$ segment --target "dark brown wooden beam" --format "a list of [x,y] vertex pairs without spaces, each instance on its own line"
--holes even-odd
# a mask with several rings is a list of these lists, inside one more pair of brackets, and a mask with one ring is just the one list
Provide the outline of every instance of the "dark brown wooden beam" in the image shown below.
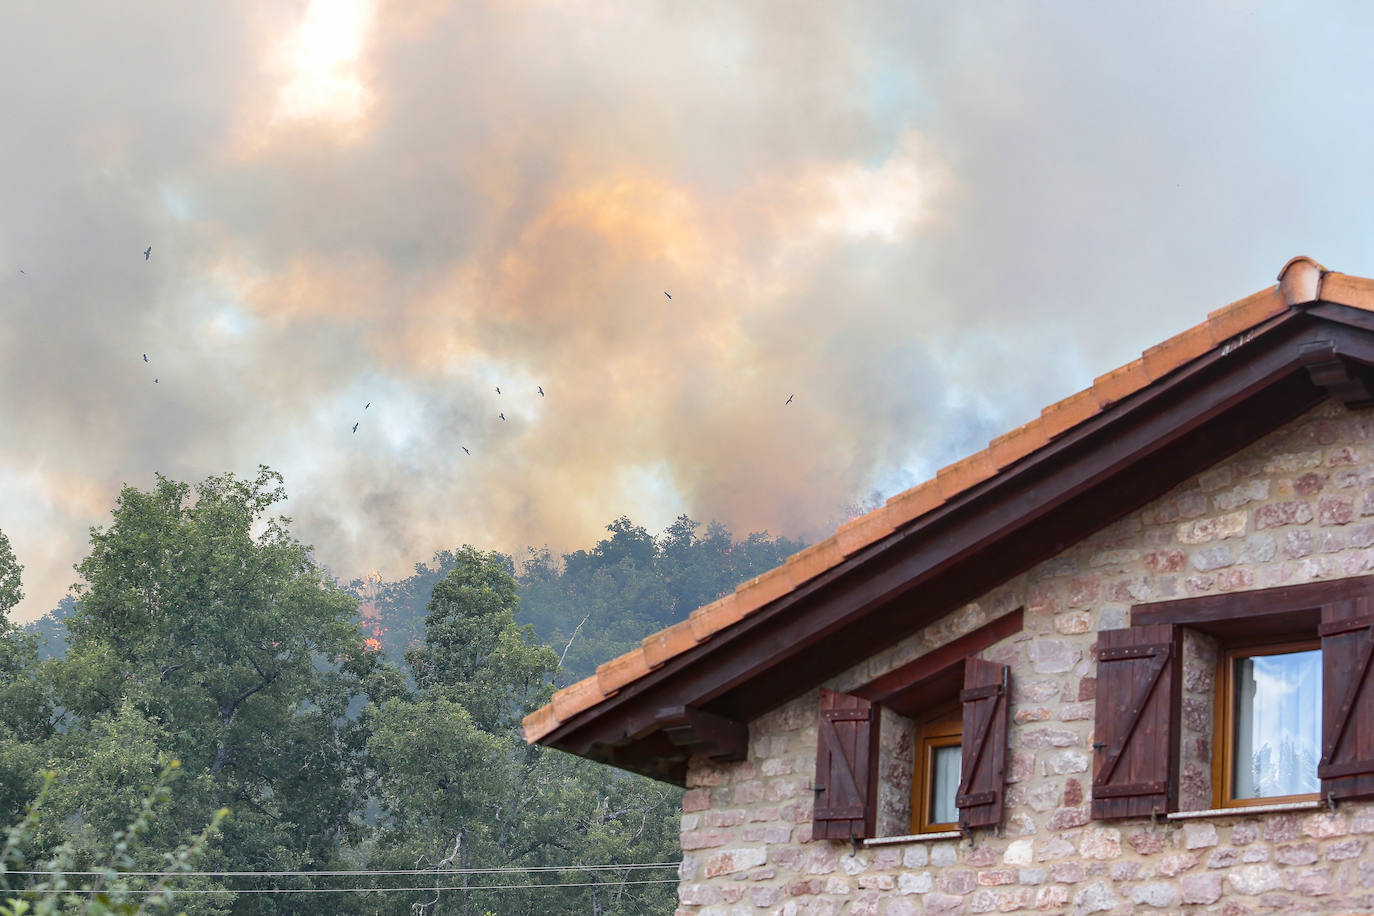
[[1366,576],[1134,605],[1131,609],[1131,625],[1174,624],[1185,626],[1227,639],[1265,640],[1317,634],[1323,605],[1374,594],[1374,576]]
[[674,746],[705,754],[709,758],[720,761],[743,760],[747,758],[749,734],[747,724],[699,709],[688,707],[676,707],[660,710],[657,721],[663,732]]
[[1335,353],[1335,343],[1330,340],[1318,340],[1302,347],[1300,357],[1313,383],[1326,390],[1329,396],[1349,408],[1356,409],[1374,406],[1374,396],[1371,392],[1364,373]]
[[905,706],[904,697],[921,692],[930,680],[947,673],[950,668],[962,665],[963,660],[1023,630],[1023,608],[1018,608],[1010,612],[867,683],[849,693],[889,707]]

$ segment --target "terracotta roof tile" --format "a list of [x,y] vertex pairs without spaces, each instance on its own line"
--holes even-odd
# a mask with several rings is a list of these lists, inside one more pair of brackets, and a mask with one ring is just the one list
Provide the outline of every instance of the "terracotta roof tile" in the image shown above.
[[891,533],[895,527],[886,506],[882,506],[840,526],[836,533],[836,538],[844,556],[850,556]]
[[1280,290],[1286,303],[1290,306],[1312,302],[1320,298],[1323,278],[1327,272],[1325,268],[1313,259],[1305,256],[1299,256],[1292,259],[1283,267],[1278,276]]
[[557,727],[560,723],[553,711],[553,707],[550,703],[524,717],[522,724],[525,737],[527,743],[534,743]]
[[641,647],[599,667],[596,675],[556,692],[551,703],[523,720],[527,741],[535,742],[572,716],[591,707],[633,681],[892,533],[1044,446],[1053,439],[1150,384],[1290,307],[1318,299],[1374,311],[1374,280],[1328,272],[1311,258],[1293,258],[1279,274],[1280,283],[1211,312],[1207,320],[1151,348],[1140,358],[1096,378],[1092,386],[1044,408],[1040,417],[992,440],[988,448],[940,470],[936,477],[889,498],[884,506],[840,526],[834,536],[795,554],[783,565],[741,584],[735,592],[692,612],[689,618],[644,639]]
[[1374,280],[1332,272],[1325,275],[1322,286],[1322,298],[1325,300],[1374,312]]
[[1275,285],[1211,312],[1208,317],[1208,323],[1212,330],[1212,338],[1215,344],[1219,345],[1275,315],[1284,311],[1287,307],[1279,288]]
[[992,460],[988,450],[985,449],[966,458],[940,469],[937,473],[936,480],[937,488],[943,500],[948,501],[973,486],[993,476],[997,469]]
[[641,646],[647,665],[651,670],[660,666],[673,657],[693,647],[697,643],[691,618],[674,624],[647,637],[642,641]]
[[646,674],[651,670],[641,646],[599,666],[596,670],[598,684],[603,693],[607,695],[617,692],[620,688]]
[[1143,358],[1138,358],[1095,379],[1091,389],[1100,406],[1104,409],[1143,388],[1149,381]]
[[691,612],[688,619],[691,626],[692,635],[695,642],[704,642],[725,627],[742,619],[746,615],[739,611],[735,593],[731,593]]
[[1142,357],[1146,373],[1151,381],[1160,379],[1194,359],[1208,352],[1214,346],[1210,324],[1203,322],[1144,351]]
[[593,675],[555,692],[551,702],[554,715],[561,721],[566,721],[578,713],[598,703],[607,696],[600,688],[597,677]]
[[1043,409],[1041,413],[1046,435],[1052,439],[1082,422],[1096,415],[1101,409],[1092,388],[1089,388],[1076,393]]
[[739,585],[736,589],[734,597],[739,619],[752,613],[761,607],[792,590],[792,584],[785,567],[781,566],[765,572]]
[[937,479],[931,479],[889,498],[885,505],[889,520],[894,529],[920,516],[942,504],[944,500],[940,493]]
[[845,554],[840,545],[839,537],[833,536],[794,554],[787,559],[785,567],[793,588],[798,587],[818,575],[839,564],[844,559]]
[[1009,432],[993,439],[986,450],[993,465],[998,469],[1004,468],[1048,443],[1049,439],[1042,418],[1038,417]]

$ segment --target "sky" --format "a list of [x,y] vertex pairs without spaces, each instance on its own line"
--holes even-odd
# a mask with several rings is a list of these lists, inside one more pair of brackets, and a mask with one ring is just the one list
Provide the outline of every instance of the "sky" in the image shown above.
[[1280,3],[664,3],[321,0],[236,4],[5,4],[0,10],[0,175],[0,525],[25,568],[21,620],[55,607],[121,488],[271,467],[285,474],[293,529],[344,582],[373,569],[394,580],[438,550],[468,543],[521,556],[527,546],[587,548],[622,514],[657,532],[679,514],[815,541],[860,507],[913,485],[1224,304],[1270,285],[1287,259],[1303,253],[1346,273],[1374,276],[1373,6]]

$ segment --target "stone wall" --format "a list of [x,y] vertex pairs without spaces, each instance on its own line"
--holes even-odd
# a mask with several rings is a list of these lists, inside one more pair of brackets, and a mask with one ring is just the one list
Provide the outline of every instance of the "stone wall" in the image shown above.
[[[1374,416],[1327,403],[1118,522],[827,683],[832,689],[849,690],[1019,606],[1025,609],[1025,630],[984,652],[984,657],[1012,666],[1012,696],[1006,818],[1002,835],[979,830],[973,839],[860,846],[810,839],[818,693],[812,690],[751,723],[749,760],[722,766],[693,761],[683,802],[680,914],[928,914],[1068,912],[1196,912],[1221,914],[1374,911],[1374,828],[1374,804],[1347,804],[1338,809],[1153,823],[1148,819],[1089,821],[1096,631],[1125,626],[1134,603],[1369,574],[1374,568]],[[1216,644],[1189,638],[1185,651],[1181,795],[1186,808],[1210,807],[1211,716]],[[899,780],[911,754],[910,732],[884,734],[884,780]],[[883,832],[896,832],[907,787],[888,784],[883,793]]]

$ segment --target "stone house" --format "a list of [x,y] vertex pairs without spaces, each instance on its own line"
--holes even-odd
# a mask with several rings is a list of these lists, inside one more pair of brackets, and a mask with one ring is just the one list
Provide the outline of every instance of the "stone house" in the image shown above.
[[685,786],[678,914],[1246,913],[1374,911],[1374,410],[1374,311],[1374,280],[1345,276],[1300,257],[1285,266],[1276,285],[1225,307],[916,487],[599,668],[596,675],[562,690],[524,723],[527,739]]

